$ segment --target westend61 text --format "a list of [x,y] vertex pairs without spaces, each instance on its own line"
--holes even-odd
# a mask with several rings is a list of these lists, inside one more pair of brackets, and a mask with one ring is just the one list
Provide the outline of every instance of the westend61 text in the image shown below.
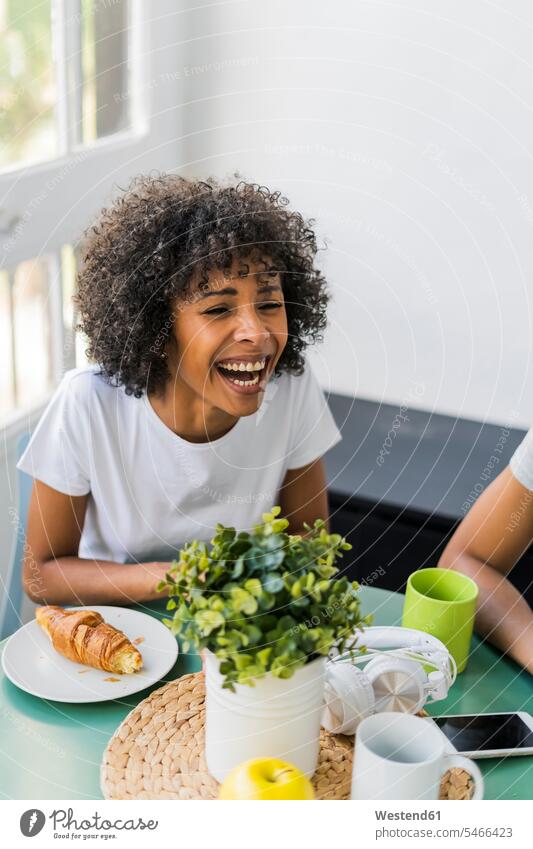
[[411,820],[415,821],[420,820],[436,820],[440,821],[440,816],[441,812],[438,810],[426,810],[418,812],[400,811],[391,812],[382,810],[375,810],[375,815],[377,820]]

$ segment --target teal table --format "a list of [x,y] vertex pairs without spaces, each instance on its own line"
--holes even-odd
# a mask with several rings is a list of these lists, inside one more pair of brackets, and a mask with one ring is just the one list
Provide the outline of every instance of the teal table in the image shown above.
[[[127,699],[94,704],[78,705],[45,701],[22,692],[0,673],[0,799],[102,799],[99,783],[99,768],[105,747],[116,728],[133,707],[153,690],[162,685],[163,681]],[[493,649],[475,640],[468,668],[458,679],[446,700],[429,707],[431,714],[523,710],[533,714],[533,679]],[[533,799],[533,757],[517,757],[504,760],[494,759],[479,761],[486,783],[485,797],[489,799]],[[368,587],[361,590],[363,613],[374,613],[374,624],[400,624],[403,596]],[[199,657],[182,654],[165,680],[170,680],[200,668]],[[159,617],[164,615],[164,605],[138,607]]]

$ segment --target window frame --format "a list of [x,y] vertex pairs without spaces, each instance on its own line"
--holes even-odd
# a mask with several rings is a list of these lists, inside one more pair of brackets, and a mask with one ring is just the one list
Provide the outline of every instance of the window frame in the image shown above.
[[[58,70],[58,119],[61,129],[62,149],[56,158],[2,170],[0,174],[0,206],[10,226],[0,231],[0,267],[11,275],[21,261],[49,256],[56,270],[50,274],[49,296],[52,301],[52,368],[55,388],[65,370],[74,366],[73,350],[66,354],[62,310],[61,250],[68,243],[76,249],[83,231],[102,207],[109,203],[118,188],[123,188],[135,174],[154,170],[172,171],[179,162],[181,84],[179,73],[173,74],[182,11],[170,0],[159,0],[155,8],[139,0],[131,0],[130,55],[133,59],[128,95],[133,97],[131,128],[81,145],[72,128],[73,99],[68,94],[66,84],[68,47],[74,41],[72,3],[68,7],[70,19],[66,14],[68,0],[53,0],[55,18],[53,28],[54,49],[64,60],[56,63]],[[4,439],[27,428],[27,423],[45,408],[49,395],[32,406],[14,409],[0,420],[0,426]],[[81,0],[76,0],[77,8],[81,10]]]

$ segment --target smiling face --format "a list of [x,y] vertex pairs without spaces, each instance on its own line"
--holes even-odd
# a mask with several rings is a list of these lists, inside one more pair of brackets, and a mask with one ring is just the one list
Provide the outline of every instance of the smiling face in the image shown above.
[[193,283],[189,298],[177,304],[173,339],[168,349],[170,371],[175,374],[174,384],[192,399],[201,399],[204,415],[211,409],[222,411],[233,418],[253,414],[260,406],[267,383],[286,345],[288,334],[287,321],[280,273],[274,269],[270,259],[234,259],[227,277],[221,270],[214,270],[209,275],[207,283]]

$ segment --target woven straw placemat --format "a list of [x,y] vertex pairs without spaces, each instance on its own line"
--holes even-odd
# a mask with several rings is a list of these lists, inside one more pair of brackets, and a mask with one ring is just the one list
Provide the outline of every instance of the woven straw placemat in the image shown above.
[[[105,750],[101,767],[101,788],[105,799],[217,799],[219,784],[207,771],[204,755],[204,674],[200,672],[183,676],[154,691],[125,718],[114,734]],[[318,766],[312,781],[317,799],[341,800],[349,798],[353,756],[353,738],[342,735],[333,735],[321,728]],[[472,778],[464,770],[452,769],[447,772],[442,781],[440,799],[470,799],[474,790]]]

